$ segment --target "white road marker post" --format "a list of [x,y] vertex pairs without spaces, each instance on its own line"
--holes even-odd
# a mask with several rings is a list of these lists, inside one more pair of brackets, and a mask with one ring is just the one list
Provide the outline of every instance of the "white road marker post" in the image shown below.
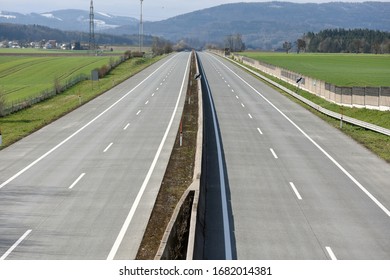
[[182,121],[181,119],[180,126],[180,147],[182,147],[183,136],[183,132]]

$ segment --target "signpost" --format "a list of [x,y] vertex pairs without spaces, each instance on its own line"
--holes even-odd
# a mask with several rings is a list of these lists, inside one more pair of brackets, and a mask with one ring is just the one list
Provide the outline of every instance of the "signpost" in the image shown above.
[[296,81],[297,85],[297,94],[299,90],[299,86],[303,79],[301,76],[300,79],[299,77]]
[[95,81],[99,81],[99,74],[98,70],[92,70],[91,72],[91,76],[92,90],[93,88],[93,82]]

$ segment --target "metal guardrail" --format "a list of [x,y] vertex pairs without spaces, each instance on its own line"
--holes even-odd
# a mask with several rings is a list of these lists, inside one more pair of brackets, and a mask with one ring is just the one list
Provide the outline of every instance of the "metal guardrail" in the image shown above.
[[380,133],[385,135],[390,136],[390,129],[388,129],[369,123],[359,120],[331,111],[320,106],[311,101],[310,101],[289,89],[279,84],[251,69],[227,57],[226,58],[230,61],[236,64],[257,76],[271,84],[277,87],[298,99],[311,107],[316,110],[324,114],[344,122],[352,124],[366,129]]

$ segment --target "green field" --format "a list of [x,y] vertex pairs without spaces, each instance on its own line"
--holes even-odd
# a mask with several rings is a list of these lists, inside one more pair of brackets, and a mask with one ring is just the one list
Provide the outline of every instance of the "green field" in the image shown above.
[[51,98],[20,111],[0,118],[0,131],[2,132],[3,144],[0,149],[4,148],[35,131],[57,119],[99,95],[107,91],[114,86],[120,83],[149,66],[163,57],[163,56],[151,58],[134,58],[127,60],[119,65],[103,78],[99,80],[99,86],[91,86],[91,81],[83,81],[62,93]]
[[244,52],[241,55],[261,61],[305,75],[314,78],[321,80],[340,86],[390,86],[390,55],[356,54],[317,54],[305,53],[297,54],[293,53],[255,52]]
[[[20,56],[0,56],[0,90],[5,96],[7,103],[39,95],[42,91],[54,88],[54,81],[57,80],[61,83],[74,77],[80,74],[90,75],[91,70],[98,68],[104,65],[108,65],[111,58],[113,57],[103,56],[36,56],[32,55]],[[118,57],[114,57],[116,60]]]
[[0,50],[0,54],[15,54],[19,55],[26,54],[26,55],[31,54],[40,54],[44,55],[51,54],[63,54],[70,53],[85,54],[89,51],[77,51],[65,50],[51,49],[53,50],[47,49],[46,49],[26,48],[1,48]]

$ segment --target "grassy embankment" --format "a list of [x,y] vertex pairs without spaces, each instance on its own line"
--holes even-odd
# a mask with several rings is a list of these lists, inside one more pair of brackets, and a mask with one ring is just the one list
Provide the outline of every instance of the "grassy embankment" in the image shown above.
[[[117,84],[125,80],[160,59],[160,56],[155,58],[133,58],[121,64],[99,81],[99,86],[91,87],[91,81],[83,81],[68,90],[45,101],[23,110],[8,116],[0,118],[0,129],[2,133],[3,144],[0,148],[4,148],[57,119],[69,112],[80,106],[80,100],[79,96],[81,96],[81,104],[85,103],[108,90]],[[36,70],[38,73],[37,80],[43,79],[47,73]],[[47,56],[40,59],[46,60]],[[31,73],[35,71],[30,69]],[[72,57],[67,59],[72,59]],[[101,61],[100,66],[102,65]]]
[[[242,55],[255,59],[315,78],[340,86],[390,86],[390,55],[340,54],[301,54],[269,53],[249,52]],[[352,108],[335,104],[315,95],[299,89],[299,94],[325,108],[357,119],[378,125],[390,129],[390,111],[382,111],[366,109]],[[390,163],[390,137],[352,125],[343,123],[342,131],[375,153],[380,157]],[[322,114],[278,89],[276,89],[325,120],[333,126],[340,129],[340,122],[332,118]],[[288,88],[295,91],[296,87],[273,77],[262,73],[262,74]]]

